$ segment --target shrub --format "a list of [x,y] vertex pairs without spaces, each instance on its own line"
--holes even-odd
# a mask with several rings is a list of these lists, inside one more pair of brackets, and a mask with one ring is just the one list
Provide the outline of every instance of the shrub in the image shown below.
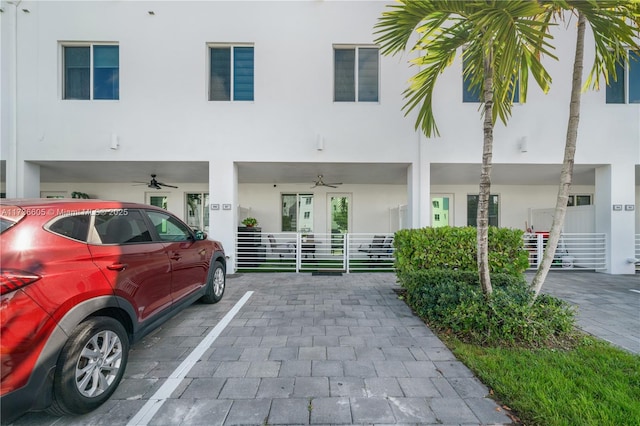
[[[394,240],[396,264],[396,271],[414,271],[422,269],[451,269],[467,271],[477,271],[477,245],[476,228],[470,227],[441,227],[437,228],[406,229],[396,232]],[[522,231],[515,229],[489,227],[489,266],[491,273],[500,272],[515,276],[521,275],[528,266],[528,254],[524,248]]]
[[488,298],[482,293],[477,273],[468,271],[431,270],[401,273],[398,277],[403,287],[407,289],[406,300],[416,313],[438,330],[453,334],[461,340],[473,344],[497,346],[516,346],[539,347],[551,345],[570,336],[574,329],[575,322],[573,310],[567,303],[547,295],[542,295],[533,303],[533,295],[523,277],[516,277],[506,274],[492,274],[493,294]]

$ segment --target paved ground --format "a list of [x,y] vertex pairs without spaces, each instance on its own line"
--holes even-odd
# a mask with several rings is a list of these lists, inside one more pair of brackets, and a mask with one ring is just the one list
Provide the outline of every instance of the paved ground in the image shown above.
[[[612,275],[589,272],[577,272],[555,271],[550,273],[544,284],[542,291],[563,299],[578,307],[577,312],[578,326],[583,330],[615,345],[640,355],[640,275]],[[529,280],[534,275],[530,273]]]
[[[394,274],[352,274],[341,276],[312,276],[308,274],[275,274],[246,274],[229,278],[225,298],[217,305],[196,304],[178,315],[132,348],[125,378],[112,398],[97,410],[84,416],[56,418],[42,413],[30,413],[17,420],[14,425],[119,425],[132,424],[171,425],[384,424],[456,425],[509,424],[511,419],[488,397],[488,390],[397,297],[393,290],[396,286]],[[551,273],[544,290],[580,304],[579,321],[584,329],[630,349],[638,351],[638,339],[640,294],[628,290],[640,290],[640,276],[610,277],[599,273]]]

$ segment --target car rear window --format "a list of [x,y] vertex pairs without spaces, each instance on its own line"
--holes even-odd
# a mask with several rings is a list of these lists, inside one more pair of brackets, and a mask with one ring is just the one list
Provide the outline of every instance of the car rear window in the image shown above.
[[73,215],[61,217],[48,225],[48,230],[56,234],[76,240],[86,242],[88,233],[91,215],[86,214],[80,215]]

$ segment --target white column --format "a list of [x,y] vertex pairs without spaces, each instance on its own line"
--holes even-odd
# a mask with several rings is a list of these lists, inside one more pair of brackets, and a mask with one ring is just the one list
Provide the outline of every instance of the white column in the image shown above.
[[607,165],[596,169],[596,191],[595,195],[596,213],[596,232],[607,234],[607,267],[604,272],[612,274],[635,274],[635,265],[629,260],[635,258],[635,164],[625,164]]
[[24,161],[18,161],[17,172],[17,197],[22,198],[40,198],[40,167],[39,165]]
[[17,50],[17,30],[18,8],[15,3],[6,4],[2,19],[2,26],[0,27],[2,43],[2,49],[0,62],[1,66],[0,73],[0,92],[2,96],[0,135],[0,158],[5,161],[5,190],[7,198],[18,198],[17,130]]
[[209,162],[209,190],[210,196],[209,237],[222,242],[227,258],[227,272],[231,273],[235,272],[236,236],[238,220],[238,198],[237,167],[232,160],[217,160]]
[[430,226],[431,209],[430,190],[430,163],[428,159],[426,141],[424,137],[419,137],[418,159],[409,167],[408,173],[409,211],[411,216],[409,222],[413,228],[420,228]]

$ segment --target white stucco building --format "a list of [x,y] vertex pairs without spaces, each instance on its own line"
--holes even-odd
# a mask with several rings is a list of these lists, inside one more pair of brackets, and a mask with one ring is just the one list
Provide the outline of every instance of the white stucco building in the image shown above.
[[[160,204],[222,241],[232,258],[235,252],[237,227],[244,216],[255,216],[264,232],[292,231],[330,233],[338,226],[332,212],[341,201],[348,204],[347,218],[340,232],[389,233],[403,227],[420,227],[447,222],[458,227],[470,224],[475,214],[469,207],[477,193],[483,134],[478,102],[463,102],[462,64],[459,58],[442,76],[436,90],[435,114],[441,137],[428,139],[414,130],[415,115],[404,116],[402,93],[415,70],[408,66],[409,55],[382,58],[376,49],[373,28],[385,6],[385,1],[293,1],[2,1],[1,26],[1,192],[8,197],[70,196],[76,191],[97,198]],[[625,70],[622,100],[603,90],[584,93],[573,187],[573,202],[590,210],[589,214],[570,216],[567,231],[601,233],[606,236],[607,258],[603,273],[634,274],[640,221],[640,105],[638,98],[640,72]],[[561,27],[555,31],[558,61],[546,60],[554,84],[547,95],[531,85],[526,104],[516,104],[508,126],[496,124],[491,191],[495,202],[494,225],[547,231],[551,223],[545,215],[555,204],[567,124],[575,34],[575,27]],[[296,199],[305,200],[294,221],[285,218],[284,206]],[[151,174],[174,187],[155,189],[135,183],[149,181]],[[594,55],[589,47],[585,60],[587,73]],[[314,186],[319,176],[335,186]]]

